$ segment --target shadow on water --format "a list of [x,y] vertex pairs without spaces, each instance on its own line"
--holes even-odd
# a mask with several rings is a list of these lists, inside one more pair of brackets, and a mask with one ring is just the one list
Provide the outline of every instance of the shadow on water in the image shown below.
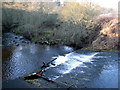
[[[74,49],[70,47],[66,46],[53,46],[43,45],[39,45],[32,43],[27,43],[29,44],[19,42],[19,45],[17,46],[12,43],[11,40],[8,40],[9,43],[8,46],[3,46],[2,53],[3,51],[3,58],[2,56],[3,65],[2,63],[3,69],[3,81],[14,79],[27,75],[30,73],[37,72],[39,72],[43,64],[43,62],[46,63],[50,62],[53,58],[57,58],[51,63],[55,64],[47,68],[44,76],[43,77],[44,79],[48,78],[48,80],[51,80],[55,82],[60,82],[65,84],[69,86],[69,87],[78,88],[82,88],[86,87],[91,88],[117,88],[118,86],[118,66],[117,68],[118,62],[117,64],[118,58],[118,53],[112,52],[97,52],[80,50],[74,51]],[[40,79],[38,79],[38,83]]]
[[[57,59],[53,62],[56,66],[52,66],[46,70],[44,77],[52,80],[56,82],[60,82],[64,83],[70,87],[77,88],[87,87],[98,88],[117,88],[118,86],[118,69],[117,65],[118,55],[117,53],[102,52],[98,52],[84,51],[80,50],[74,51],[74,49],[70,47],[64,46],[54,46],[40,45],[34,44],[29,41],[26,40],[22,37],[18,36],[8,33],[4,39],[4,43],[2,51],[3,55],[2,59],[3,75],[3,81],[14,79],[27,75],[34,72],[39,72],[41,67],[44,61],[46,63],[50,61],[55,57],[57,57]],[[1,11],[3,11],[3,17],[2,21],[3,25],[3,30],[11,30],[13,27],[14,29],[13,24],[17,23],[18,25],[25,24],[31,24],[35,23],[38,25],[42,24],[44,21],[39,22],[39,18],[35,19],[37,17],[31,18],[32,13],[21,10],[9,9],[5,8]],[[81,41],[76,39],[75,40],[75,44],[76,42],[79,46]],[[79,38],[81,37],[77,37],[79,32],[78,33],[74,35],[75,37],[73,38]],[[73,33],[71,32],[70,36],[73,36]],[[6,14],[10,12],[12,11],[12,13],[10,14]],[[45,14],[43,14],[43,16],[48,16]],[[26,22],[23,22],[25,18]],[[92,34],[92,37],[96,36]],[[81,25],[76,25],[76,27],[79,26]],[[33,21],[29,20],[33,19]],[[75,28],[75,24],[74,27],[71,28]],[[87,41],[91,41],[93,40],[89,40]],[[35,13],[38,15],[40,14]],[[49,87],[51,87],[50,84]],[[13,16],[15,15],[16,17]],[[14,26],[17,27],[19,26]],[[44,86],[46,85],[45,83]]]
[[[45,63],[50,61],[51,59],[52,61],[52,57],[56,57],[60,55],[64,55],[66,53],[72,52],[73,50],[73,48],[66,46],[53,46],[43,45],[39,45],[32,43],[27,44],[20,42],[19,37],[16,39],[18,40],[15,39],[16,35],[8,33],[13,37],[10,40],[10,36],[6,38],[6,42],[7,41],[5,44],[6,46],[3,45],[2,53],[3,53],[2,61],[3,65],[2,63],[3,69],[3,80],[8,79],[14,79],[25,75],[35,71],[35,70],[41,71],[39,70],[43,63],[44,61]],[[19,47],[18,45],[17,47],[13,41],[17,42],[18,44],[19,42]]]
[[[4,49],[3,47],[3,69],[4,67],[3,74],[4,79],[5,77],[13,79],[18,77],[29,73],[34,71],[36,69],[41,67],[44,61],[45,62],[49,62],[52,58],[53,57],[58,57],[56,56],[61,55],[68,52],[69,51],[65,51],[63,46],[57,47],[59,46],[51,46],[53,47],[47,46],[37,45],[33,44],[29,44],[29,45],[22,46],[22,45],[15,47],[17,46],[9,47],[8,47]],[[7,77],[6,75],[7,73]]]
[[[56,82],[61,82],[68,85],[69,86],[75,88],[82,88],[86,87],[91,88],[117,88],[118,86],[118,69],[117,65],[118,65],[116,60],[118,60],[118,54],[116,53],[102,52],[98,52],[84,51],[78,50],[76,51],[68,54],[67,53],[65,57],[58,57],[56,61],[58,65],[55,66],[48,69],[45,73],[44,77],[48,78]],[[54,73],[51,73],[52,72]],[[112,82],[109,82],[110,81]]]

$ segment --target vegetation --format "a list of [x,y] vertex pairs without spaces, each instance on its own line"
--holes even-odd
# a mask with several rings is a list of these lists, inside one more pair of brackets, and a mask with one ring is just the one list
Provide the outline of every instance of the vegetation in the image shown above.
[[118,28],[120,25],[118,22],[118,18],[114,18],[110,20],[110,16],[108,19],[108,22],[105,22],[103,26],[101,27],[103,27],[98,36],[96,40],[94,42],[93,40],[92,47],[93,45],[94,49],[105,50],[109,50],[109,49],[113,50],[117,50],[118,48],[119,46],[120,48],[119,37],[119,29]]
[[97,35],[102,27],[102,25],[100,25],[98,26],[97,18],[101,13],[104,10],[101,7],[96,5],[83,3],[81,4],[77,2],[68,2],[64,3],[64,6],[60,6],[55,3],[49,2],[31,2],[27,3],[23,2],[19,3],[18,2],[15,2],[11,3],[3,3],[3,7],[2,9],[3,13],[2,14],[3,18],[2,22],[3,26],[3,32],[10,31],[11,31],[17,34],[22,35],[31,40],[35,42],[41,43],[44,44],[64,44],[69,45],[76,46],[80,48],[87,46],[92,43],[93,40],[95,40]]
[[66,3],[65,4],[65,5],[61,11],[59,16],[60,20],[74,23],[75,24],[80,24],[86,28],[87,29],[93,29],[94,28],[95,20],[95,19],[101,12],[102,7],[101,9],[99,6],[87,4],[82,4],[75,2],[68,2]]
[[37,79],[33,79],[35,80],[24,80],[29,83],[30,83],[39,87],[41,86],[40,81],[39,83]]

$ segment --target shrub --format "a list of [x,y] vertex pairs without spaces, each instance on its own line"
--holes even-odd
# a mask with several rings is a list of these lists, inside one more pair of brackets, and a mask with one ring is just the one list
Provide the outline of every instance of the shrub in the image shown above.
[[95,21],[96,16],[98,16],[101,12],[101,8],[98,6],[94,5],[92,6],[88,4],[82,4],[75,2],[66,2],[64,7],[62,8],[60,13],[59,14],[59,19],[62,21],[73,22],[71,23],[77,24],[81,24],[87,28],[88,29],[93,29],[95,23],[94,19]]
[[[82,47],[83,46],[87,44],[88,44],[91,33],[95,32],[94,31],[95,21],[96,16],[100,13],[101,8],[97,6],[94,5],[92,6],[88,4],[82,4],[75,2],[66,2],[64,7],[59,7],[52,3],[45,3],[41,2],[43,3],[14,3],[9,5],[5,4],[3,4],[3,24],[5,29],[12,29],[15,33],[23,35],[28,37],[31,36],[31,40],[38,42],[52,44],[60,43],[61,44],[74,45]],[[19,24],[15,26],[14,24],[14,23],[18,23]],[[14,29],[13,26],[14,26],[16,27]]]
[[14,28],[12,27],[15,27],[27,24],[33,25],[37,27],[41,27],[41,24],[42,26],[44,21],[47,25],[51,24],[52,25],[56,22],[57,14],[46,13],[44,12],[48,12],[46,11],[43,12],[40,8],[43,6],[38,6],[42,4],[40,3],[32,3],[26,2],[28,3],[23,2],[25,3],[21,2],[21,3],[16,2],[11,4],[7,3],[3,3],[2,14],[2,18],[3,30],[9,30]]

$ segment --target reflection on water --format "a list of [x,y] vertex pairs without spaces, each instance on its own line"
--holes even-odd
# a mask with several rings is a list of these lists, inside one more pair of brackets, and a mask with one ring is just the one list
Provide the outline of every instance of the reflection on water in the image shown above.
[[46,77],[55,81],[63,82],[68,82],[70,85],[74,83],[73,87],[93,87],[91,88],[97,87],[95,88],[102,87],[118,87],[117,82],[118,84],[118,68],[117,66],[118,54],[113,52],[114,53],[104,52],[98,52],[84,51],[78,50],[74,52],[68,53],[70,52],[69,50],[67,51],[64,46],[51,46],[31,44],[24,44],[26,45],[12,46],[4,47],[3,50],[3,65],[2,63],[3,69],[3,80],[14,79],[28,74],[33,72],[40,71],[40,67],[41,67],[44,61],[46,63],[52,60],[52,59],[56,57],[58,58],[54,61],[53,62],[55,65],[49,67],[45,73],[45,76],[43,77]]
[[42,45],[30,44],[23,44],[25,45],[13,46],[4,47],[2,51],[3,53],[3,80],[8,79],[13,79],[27,74],[32,72],[36,70],[41,71],[39,70],[43,63],[44,62],[49,62],[52,58],[53,57],[57,57],[58,55],[62,55],[66,53],[68,53],[71,51],[66,49],[63,47],[68,47],[66,46],[51,46],[51,47],[46,45]]
[[97,78],[95,78],[91,84],[88,86],[91,88],[104,88],[102,87],[107,88],[118,88],[118,62],[116,61],[112,61],[112,60],[109,62],[105,62],[107,63],[103,66],[102,71]]
[[[27,44],[23,43],[21,45],[21,41],[17,41],[19,42],[19,46],[15,46],[14,43],[16,42],[13,42],[21,39],[19,38],[21,38],[24,40],[23,37],[20,37],[17,36],[9,33],[6,39],[5,40],[6,42],[2,49],[2,57],[3,81],[6,80],[13,79],[24,76],[24,75],[28,75],[29,73],[36,72],[40,71],[40,68],[43,64],[43,62],[47,63],[51,61],[52,59],[57,57],[57,59],[51,63],[55,64],[53,65],[52,65],[48,68],[47,69],[44,76],[45,77],[52,80],[59,82],[65,83],[75,88],[89,87],[90,88],[117,88],[118,86],[118,57],[118,53],[112,52],[97,52],[80,50],[74,51],[74,49],[70,47],[66,46],[57,46],[39,45],[31,43]],[[13,40],[15,39],[16,36],[17,38],[17,40]]]
[[[49,78],[51,80],[59,82],[66,83],[66,81],[69,85],[73,85],[74,88],[88,87],[95,88],[113,88],[117,88],[118,86],[118,69],[117,65],[118,55],[117,53],[97,52],[89,52],[79,50],[77,52],[73,52],[65,55],[66,56],[58,56],[58,58],[53,62],[55,65],[56,66],[51,66],[45,73],[44,77]],[[107,82],[110,81],[112,82]],[[86,52],[86,54],[84,53]]]

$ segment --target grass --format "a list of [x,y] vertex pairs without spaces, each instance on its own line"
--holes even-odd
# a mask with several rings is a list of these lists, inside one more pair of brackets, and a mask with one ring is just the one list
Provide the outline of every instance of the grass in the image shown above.
[[46,34],[53,34],[55,32],[52,30],[41,30],[39,33],[43,35]]

